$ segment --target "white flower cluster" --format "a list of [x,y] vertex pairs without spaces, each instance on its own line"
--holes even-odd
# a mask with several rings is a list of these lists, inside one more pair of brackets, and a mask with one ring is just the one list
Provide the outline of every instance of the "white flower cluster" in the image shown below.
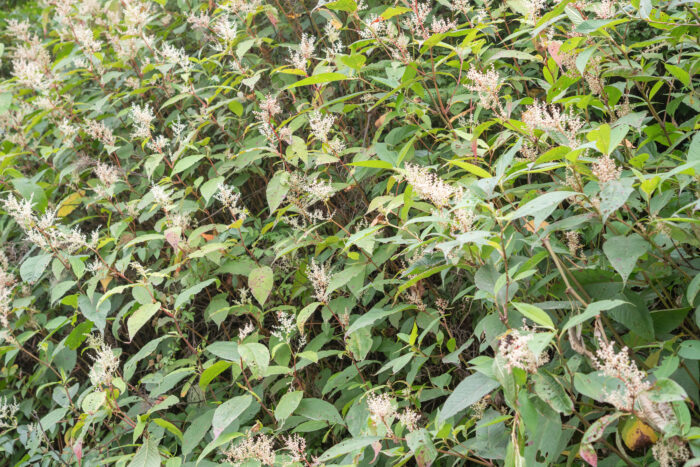
[[234,188],[222,183],[218,187],[218,191],[214,198],[219,201],[227,208],[232,216],[237,220],[245,220],[247,216],[247,212],[245,208],[240,207],[240,193],[234,192]]
[[107,146],[115,146],[116,141],[111,129],[105,125],[102,121],[99,122],[94,120],[86,119],[85,124],[84,131],[92,138],[98,140]]
[[459,193],[459,190],[447,184],[427,168],[412,164],[406,164],[405,171],[405,177],[408,182],[413,188],[418,196],[422,198],[431,201],[437,208],[444,208],[449,204],[450,198]]
[[17,428],[17,420],[16,415],[19,410],[19,406],[14,399],[12,403],[5,397],[0,398],[0,429],[11,428]]
[[615,161],[608,155],[604,155],[597,158],[592,167],[591,171],[602,184],[619,179],[622,171],[622,169],[617,167]]
[[418,422],[421,417],[419,413],[410,408],[405,408],[403,412],[398,412],[395,407],[395,400],[387,393],[381,394],[370,394],[367,398],[367,403],[369,412],[374,423],[382,423],[391,431],[390,425],[394,417],[398,418],[399,422],[404,425],[410,433],[418,429]]
[[651,388],[651,383],[645,380],[646,376],[645,373],[638,369],[636,363],[630,360],[627,347],[622,348],[620,352],[616,353],[612,342],[608,344],[599,341],[600,347],[593,362],[594,366],[605,375],[620,380],[624,385],[624,392],[618,391],[606,395],[607,401],[619,410],[630,412],[633,410],[635,400],[642,393]]
[[534,129],[540,129],[548,133],[553,132],[558,132],[565,136],[571,148],[576,147],[578,139],[578,133],[584,125],[584,121],[570,113],[562,113],[559,108],[553,105],[549,106],[536,100],[532,105],[530,105],[522,115],[522,120],[526,125],[531,136],[534,136]]
[[226,461],[235,465],[239,465],[248,460],[258,460],[262,465],[272,466],[275,464],[276,454],[273,445],[273,438],[262,434],[254,437],[250,435],[237,444],[231,446],[222,452],[226,459]]
[[12,293],[15,287],[16,281],[15,276],[5,270],[10,266],[4,253],[0,255],[0,324],[3,328],[8,329],[10,328],[9,317],[12,311]]
[[290,62],[295,68],[306,72],[307,68],[307,63],[313,56],[315,48],[315,37],[303,33],[299,46],[299,50],[291,53]]
[[7,212],[24,231],[30,242],[44,250],[52,252],[61,251],[71,254],[83,247],[94,248],[98,242],[97,229],[89,241],[77,226],[70,230],[56,224],[56,212],[48,209],[41,217],[35,216],[32,210],[32,204],[30,200],[19,200],[10,194],[7,199],[3,201],[3,207]]
[[501,338],[499,342],[499,353],[504,358],[506,367],[509,371],[513,368],[519,368],[531,373],[536,372],[539,367],[545,364],[549,361],[549,356],[544,352],[537,355],[533,352],[529,345],[530,342],[536,334],[525,327],[523,330],[513,330]]
[[480,104],[485,108],[490,109],[495,108],[498,98],[498,92],[502,83],[500,77],[493,67],[485,73],[478,70],[472,65],[467,74],[467,79],[473,82],[467,85],[467,89],[478,94],[480,99]]
[[130,115],[135,125],[135,127],[132,133],[132,138],[149,138],[151,135],[151,131],[150,127],[151,123],[155,118],[152,108],[147,103],[142,107],[137,104],[132,104]]
[[315,259],[312,260],[307,269],[307,275],[314,289],[314,297],[320,302],[327,303],[330,297],[330,295],[327,290],[330,280],[330,275],[326,266],[325,265],[316,263]]
[[106,344],[101,336],[90,334],[86,343],[97,353],[93,358],[93,364],[90,370],[89,375],[91,383],[96,386],[110,385],[119,367],[119,360],[115,355],[110,346]]

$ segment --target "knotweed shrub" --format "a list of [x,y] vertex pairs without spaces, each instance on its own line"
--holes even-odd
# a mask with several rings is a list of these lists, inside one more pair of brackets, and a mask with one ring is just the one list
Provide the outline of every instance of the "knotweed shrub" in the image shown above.
[[698,178],[700,167],[698,3],[655,0],[380,1],[376,0],[42,0],[2,12],[0,107],[0,453],[2,465],[363,465],[677,465],[699,455],[700,280]]

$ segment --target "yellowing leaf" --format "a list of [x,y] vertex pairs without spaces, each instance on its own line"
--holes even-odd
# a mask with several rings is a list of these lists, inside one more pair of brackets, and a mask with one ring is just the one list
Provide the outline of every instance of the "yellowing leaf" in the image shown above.
[[57,212],[57,217],[61,218],[67,216],[72,212],[80,205],[80,201],[84,194],[84,191],[79,191],[73,193],[63,200],[60,207]]
[[449,163],[455,165],[481,178],[489,178],[493,176],[488,172],[482,168],[470,163],[462,161],[454,160]]
[[631,450],[638,450],[658,441],[658,436],[654,430],[636,417],[632,416],[625,422],[620,431],[623,440],[626,446]]

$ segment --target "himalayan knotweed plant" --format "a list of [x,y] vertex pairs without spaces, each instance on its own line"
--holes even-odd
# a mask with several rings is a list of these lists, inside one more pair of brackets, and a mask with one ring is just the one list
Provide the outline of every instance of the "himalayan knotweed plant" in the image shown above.
[[0,14],[0,466],[347,466],[696,466],[700,460],[700,3],[678,0],[4,0]]

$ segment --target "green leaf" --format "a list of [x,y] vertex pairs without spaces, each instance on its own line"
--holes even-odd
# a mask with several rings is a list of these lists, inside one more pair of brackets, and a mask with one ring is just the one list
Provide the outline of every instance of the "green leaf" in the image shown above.
[[357,10],[357,3],[353,0],[337,0],[332,2],[324,4],[323,7],[333,10],[342,11],[346,12],[351,13]]
[[687,298],[690,305],[693,306],[695,302],[695,299],[700,291],[700,274],[696,274],[692,281],[690,283],[687,288],[686,293]]
[[287,194],[290,188],[288,183],[289,175],[287,171],[278,171],[270,180],[266,189],[266,194],[269,207],[271,214],[277,209]]
[[229,368],[234,364],[228,361],[220,360],[215,363],[202,372],[199,383],[199,387],[204,391],[211,381],[223,372]]
[[188,427],[184,433],[183,437],[182,454],[186,456],[194,450],[205,436],[211,426],[215,410],[209,410],[195,418],[193,422]]
[[168,421],[161,418],[156,418],[152,420],[158,425],[164,428],[177,437],[182,444],[183,439],[183,435],[180,429],[178,429],[175,425]]
[[178,161],[175,165],[173,169],[173,175],[185,171],[191,167],[205,156],[202,154],[196,155],[188,156]]
[[133,340],[133,338],[136,334],[153,316],[160,308],[160,302],[156,302],[140,306],[128,319],[127,326],[130,340]]
[[639,257],[646,253],[648,246],[648,242],[639,235],[635,233],[628,236],[619,236],[609,237],[603,245],[603,250],[606,256],[614,268],[620,274],[624,284],[632,272]]
[[296,410],[295,409],[296,414],[312,420],[327,421],[332,423],[344,425],[343,420],[335,406],[321,399],[313,398],[307,398],[302,400]]
[[621,300],[604,300],[589,304],[584,312],[569,319],[562,329],[562,334],[568,329],[584,322],[598,315],[603,311],[628,303],[628,302]]
[[11,182],[14,187],[22,196],[26,200],[30,200],[32,204],[33,208],[41,212],[44,212],[47,206],[48,202],[45,192],[37,183],[26,178],[18,178],[11,181]]
[[145,439],[144,443],[139,448],[128,467],[159,467],[161,464],[161,457],[158,448],[157,441],[152,437],[150,437]]
[[263,266],[251,271],[248,277],[248,284],[252,294],[261,306],[263,306],[269,295],[272,290],[273,284],[273,272],[271,268],[267,266]]
[[26,259],[20,267],[20,275],[23,281],[31,283],[37,282],[52,259],[52,255],[46,252],[42,252],[37,255]]
[[458,160],[451,160],[449,163],[457,166],[468,172],[469,172],[481,178],[489,178],[493,176],[490,173],[482,168],[470,163]]
[[249,407],[253,400],[252,395],[246,394],[241,396],[235,397],[225,402],[218,407],[215,412],[212,421],[212,430],[214,439],[218,438],[222,431],[225,429]]
[[524,303],[512,302],[516,309],[527,318],[536,323],[542,326],[546,327],[550,329],[554,329],[554,324],[548,314],[543,310],[536,306],[530,304]]
[[511,220],[534,215],[542,211],[550,209],[552,210],[563,201],[577,194],[575,192],[567,191],[562,192],[551,192],[541,195],[520,207],[510,215]]
[[306,322],[313,314],[319,305],[323,304],[320,302],[313,302],[302,309],[297,316],[296,323],[297,323],[297,327],[300,333],[304,334],[304,326]]
[[413,11],[409,8],[405,7],[388,7],[380,16],[385,20],[387,20],[395,16],[410,12]]
[[543,370],[541,370],[532,375],[534,382],[535,393],[555,410],[560,413],[567,415],[573,414],[574,404],[559,381],[553,376]]
[[382,169],[392,169],[393,165],[390,162],[381,160],[366,160],[362,161],[357,161],[346,165],[353,166]]
[[303,391],[292,391],[284,394],[275,408],[274,414],[277,421],[283,421],[289,417],[299,405],[303,397]]
[[318,84],[322,84],[336,81],[340,81],[348,79],[345,75],[338,73],[332,72],[327,73],[323,73],[306,78],[287,86],[285,89],[290,89],[298,87],[303,86]]
[[623,179],[619,180],[613,180],[603,184],[600,194],[600,210],[603,215],[603,221],[606,221],[609,216],[619,208],[624,205],[629,197],[634,191],[633,185],[633,180],[629,179]]
[[369,326],[380,320],[382,320],[395,313],[405,310],[408,306],[404,305],[390,309],[376,308],[371,309],[369,312],[363,314],[350,325],[346,331],[346,336],[364,327]]
[[200,187],[200,191],[206,203],[208,203],[218,190],[219,185],[224,182],[225,178],[223,177],[217,177],[204,182]]
[[476,372],[462,380],[445,402],[442,407],[438,420],[443,421],[455,415],[475,403],[501,385],[495,380],[486,376],[480,372]]
[[665,68],[676,78],[683,83],[686,87],[690,88],[691,81],[690,74],[685,70],[677,66],[668,63],[664,63]]
[[256,378],[264,376],[269,364],[270,358],[270,354],[267,347],[265,345],[258,343],[246,343],[238,345],[238,351],[241,357]]
[[101,294],[95,294],[91,301],[86,295],[80,295],[78,298],[78,306],[80,311],[86,319],[90,320],[96,325],[98,329],[102,330],[105,328],[107,321],[107,316],[111,308],[111,304],[110,300],[107,300],[100,302]]
[[241,357],[238,351],[238,344],[235,342],[215,342],[206,347],[206,350],[216,356],[233,362],[239,362]]
[[102,407],[106,400],[106,393],[103,391],[97,391],[89,394],[82,400],[81,407],[85,413],[92,414],[98,411]]
[[85,340],[90,333],[93,327],[93,323],[90,321],[84,321],[76,326],[69,335],[66,339],[66,344],[70,349],[74,350],[78,348]]
[[355,438],[347,439],[326,450],[318,459],[320,462],[325,462],[345,454],[354,453],[359,454],[368,446],[383,439],[382,437],[376,436],[366,436]]
[[209,279],[185,290],[178,295],[175,301],[174,309],[179,309],[183,305],[191,300],[194,296],[200,292],[209,285],[215,282],[217,279]]
[[700,340],[689,340],[681,343],[678,350],[678,354],[681,358],[693,360],[700,360]]

